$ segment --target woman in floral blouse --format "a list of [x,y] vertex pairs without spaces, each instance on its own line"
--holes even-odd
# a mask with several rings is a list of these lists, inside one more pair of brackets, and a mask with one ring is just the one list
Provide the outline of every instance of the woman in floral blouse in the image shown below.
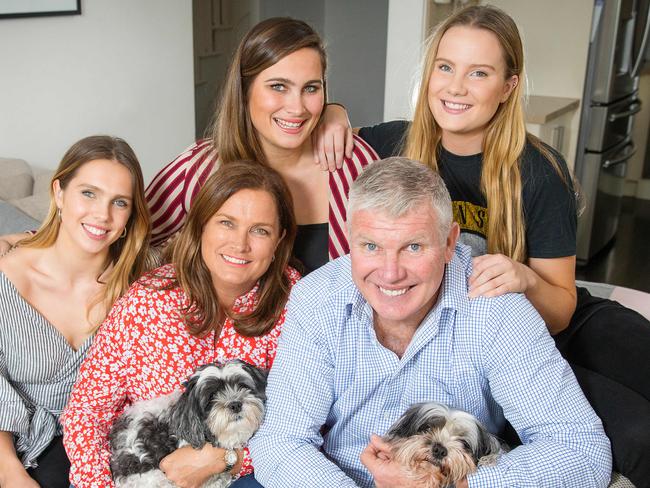
[[[237,358],[266,369],[272,365],[290,288],[300,277],[288,264],[296,231],[292,202],[287,187],[278,173],[266,166],[252,162],[233,162],[208,179],[190,210],[187,221],[172,250],[172,262],[144,276],[116,304],[101,328],[80,373],[63,416],[64,444],[71,460],[71,482],[78,488],[113,486],[109,465],[110,455],[107,437],[113,422],[127,404],[171,393],[200,365]],[[224,450],[207,444],[203,449],[180,448],[162,460],[161,467],[169,479],[179,486],[199,486],[212,475],[225,469]],[[246,474],[253,471],[245,448],[240,452],[233,473]]]

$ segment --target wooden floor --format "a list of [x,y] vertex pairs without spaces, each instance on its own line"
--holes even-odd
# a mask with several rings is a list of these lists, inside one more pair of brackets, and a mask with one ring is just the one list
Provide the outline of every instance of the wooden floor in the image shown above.
[[578,267],[576,271],[576,279],[607,283],[650,292],[650,201],[625,198],[623,205],[623,209],[619,223],[619,228],[616,236],[612,244],[583,267]]

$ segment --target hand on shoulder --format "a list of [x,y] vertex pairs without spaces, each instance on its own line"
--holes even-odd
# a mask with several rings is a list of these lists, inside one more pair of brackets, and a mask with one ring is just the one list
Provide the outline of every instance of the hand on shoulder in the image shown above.
[[494,297],[502,295],[506,293],[523,293],[534,285],[534,275],[527,266],[512,259],[502,254],[487,254],[473,258],[473,271],[469,281],[469,297],[474,298],[479,296],[488,297]]

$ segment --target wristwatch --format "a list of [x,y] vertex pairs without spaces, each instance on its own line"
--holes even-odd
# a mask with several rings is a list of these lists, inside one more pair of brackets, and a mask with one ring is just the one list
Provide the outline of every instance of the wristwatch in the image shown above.
[[231,471],[238,461],[238,457],[237,452],[233,449],[226,449],[224,455],[225,466],[224,473]]

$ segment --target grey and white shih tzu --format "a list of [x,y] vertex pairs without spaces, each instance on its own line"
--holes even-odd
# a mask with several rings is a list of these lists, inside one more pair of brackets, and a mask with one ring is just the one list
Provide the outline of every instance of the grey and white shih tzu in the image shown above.
[[209,364],[198,368],[184,384],[185,390],[149,400],[138,402],[128,407],[116,421],[109,435],[109,440],[112,456],[110,464],[116,487],[175,487],[159,468],[160,460],[178,448],[189,445],[198,450],[207,443],[226,449],[226,472],[211,477],[204,487],[219,488],[228,486],[233,480],[229,472],[236,461],[232,450],[244,447],[259,427],[264,417],[265,403],[266,372],[239,360],[235,360],[221,365]]
[[464,411],[456,410],[435,402],[412,405],[394,424],[383,438],[391,445],[394,458],[405,470],[410,478],[429,488],[450,487],[473,472],[481,465],[494,465],[502,451],[501,443],[472,415]]

